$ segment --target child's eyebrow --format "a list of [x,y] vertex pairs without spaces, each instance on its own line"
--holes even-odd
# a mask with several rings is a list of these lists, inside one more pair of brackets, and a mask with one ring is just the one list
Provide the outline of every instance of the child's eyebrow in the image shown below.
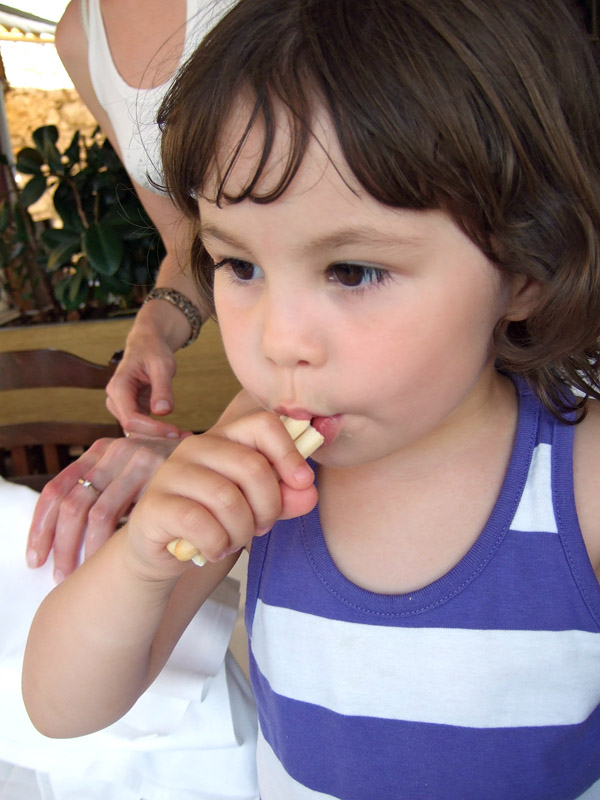
[[422,238],[416,235],[409,235],[399,232],[387,232],[364,226],[353,226],[339,229],[315,238],[306,245],[307,250],[335,249],[350,245],[365,245],[385,247],[412,246],[422,243]]
[[[298,251],[307,252],[335,249],[350,245],[363,245],[385,247],[413,247],[423,244],[423,240],[420,236],[403,233],[393,233],[375,230],[371,227],[356,226],[343,228],[316,237],[298,247]],[[246,249],[246,245],[228,232],[212,224],[202,224],[200,232],[200,239],[209,238],[238,249]]]
[[234,248],[243,249],[244,247],[243,243],[231,235],[214,225],[210,224],[201,224],[200,229],[200,239],[203,240],[206,238],[214,239]]

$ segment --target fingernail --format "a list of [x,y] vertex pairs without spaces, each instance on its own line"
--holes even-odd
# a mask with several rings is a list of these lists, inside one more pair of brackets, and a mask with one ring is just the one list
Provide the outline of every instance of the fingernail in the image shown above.
[[169,402],[165,400],[161,400],[156,403],[155,408],[155,413],[166,413],[171,410],[171,406]]
[[180,438],[180,437],[179,433],[175,432],[170,432],[166,434],[167,439],[168,438],[172,438],[176,439]]
[[59,570],[55,570],[54,573],[54,579],[57,584],[61,583],[65,580],[65,576],[63,572]]
[[312,480],[314,479],[314,473],[308,464],[304,464],[303,466],[299,467],[294,471],[293,476],[296,481],[302,482],[309,479]]
[[264,527],[258,528],[256,530],[256,536],[260,536],[265,534],[271,530],[273,526],[266,526],[268,527]]
[[33,549],[29,549],[26,553],[26,562],[30,568],[36,568],[39,564],[39,557],[37,552]]

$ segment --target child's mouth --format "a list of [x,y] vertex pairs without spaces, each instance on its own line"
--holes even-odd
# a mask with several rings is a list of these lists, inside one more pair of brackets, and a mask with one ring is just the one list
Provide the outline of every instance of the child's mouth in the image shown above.
[[341,431],[343,417],[342,413],[330,416],[316,416],[311,418],[311,426],[317,430],[324,438],[324,446],[327,446],[333,443]]

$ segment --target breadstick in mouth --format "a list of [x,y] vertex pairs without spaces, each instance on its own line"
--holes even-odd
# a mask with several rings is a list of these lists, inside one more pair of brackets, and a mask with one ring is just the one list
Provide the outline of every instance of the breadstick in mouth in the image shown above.
[[[300,420],[282,415],[281,419],[288,432],[293,440],[297,450],[303,458],[307,458],[323,444],[324,438],[316,429],[312,427],[309,420]],[[195,546],[184,539],[179,538],[167,543],[167,550],[180,561],[187,561],[192,560],[197,566],[203,566],[207,561]]]

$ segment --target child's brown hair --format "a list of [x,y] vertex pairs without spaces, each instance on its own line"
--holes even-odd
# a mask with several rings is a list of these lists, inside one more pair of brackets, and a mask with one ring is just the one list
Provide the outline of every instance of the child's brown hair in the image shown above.
[[[220,178],[216,202],[274,201],[292,181],[306,149],[315,107],[324,107],[332,119],[345,160],[362,186],[377,200],[391,206],[414,209],[443,209],[500,270],[528,275],[542,284],[541,301],[526,322],[500,324],[496,332],[497,367],[525,377],[544,403],[559,415],[573,406],[564,389],[573,385],[588,395],[600,397],[597,374],[600,332],[600,80],[583,31],[564,0],[241,0],[203,41],[178,77],[160,109],[165,182],[175,201],[190,218],[198,219],[197,197],[217,172]],[[264,146],[251,182],[236,196],[228,195],[228,175],[244,142],[243,138],[227,163],[216,164],[223,131],[240,98],[250,103],[247,132],[260,121]],[[275,109],[283,105],[293,125],[288,158],[277,187],[261,195],[259,182],[275,135]],[[212,265],[197,239],[192,248],[193,269],[208,300],[212,304]]]

